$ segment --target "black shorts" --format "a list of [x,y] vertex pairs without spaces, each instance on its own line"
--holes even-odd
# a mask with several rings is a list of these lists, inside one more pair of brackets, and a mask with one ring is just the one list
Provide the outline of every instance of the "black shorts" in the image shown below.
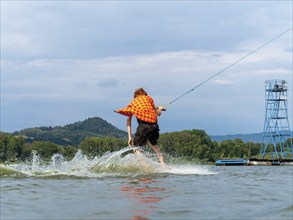
[[159,127],[157,123],[151,124],[150,123],[138,122],[138,126],[136,132],[134,136],[134,141],[133,139],[134,146],[145,146],[147,143],[148,140],[152,145],[156,145],[159,138]]

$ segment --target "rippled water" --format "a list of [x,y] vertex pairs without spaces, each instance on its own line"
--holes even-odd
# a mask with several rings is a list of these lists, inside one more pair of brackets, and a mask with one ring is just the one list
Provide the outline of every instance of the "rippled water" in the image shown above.
[[125,158],[120,157],[122,152],[116,153],[89,161],[81,155],[77,155],[76,159],[69,162],[63,161],[42,167],[35,158],[33,165],[1,165],[1,219],[135,219],[139,220],[152,219],[267,219],[293,219],[293,187],[292,183],[293,167],[280,166],[260,167],[224,167],[178,164],[172,164],[171,169],[165,170],[160,168],[159,164],[150,159],[146,161],[151,164],[147,166],[132,155]]

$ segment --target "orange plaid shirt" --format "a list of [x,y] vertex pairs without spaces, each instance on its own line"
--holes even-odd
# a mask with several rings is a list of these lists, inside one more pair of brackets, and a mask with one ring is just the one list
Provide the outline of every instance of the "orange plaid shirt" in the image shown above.
[[142,95],[135,98],[129,103],[127,107],[121,109],[115,110],[115,112],[126,116],[131,116],[133,115],[138,118],[137,119],[150,123],[156,123],[157,121],[157,117],[155,107],[153,100],[150,96],[144,95]]

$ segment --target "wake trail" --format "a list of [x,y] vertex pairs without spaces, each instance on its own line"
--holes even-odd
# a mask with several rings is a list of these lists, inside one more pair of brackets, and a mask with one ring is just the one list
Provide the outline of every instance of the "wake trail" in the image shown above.
[[210,171],[207,167],[199,165],[181,164],[168,164],[167,167],[162,167],[153,155],[143,154],[134,154],[133,151],[138,148],[128,146],[118,151],[112,152],[108,152],[101,156],[97,156],[92,159],[90,159],[79,151],[75,155],[73,159],[69,161],[65,160],[62,155],[58,154],[53,155],[49,164],[42,164],[41,159],[36,152],[33,152],[32,162],[28,163],[21,163],[0,165],[0,176],[21,176],[48,177],[61,176],[84,177],[109,177],[130,176],[163,174],[186,175],[208,175],[217,174]]

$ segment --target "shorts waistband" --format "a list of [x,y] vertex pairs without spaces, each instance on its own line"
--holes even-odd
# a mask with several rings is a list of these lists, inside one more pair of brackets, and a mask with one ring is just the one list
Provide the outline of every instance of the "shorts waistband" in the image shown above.
[[146,124],[153,125],[157,124],[157,122],[153,123],[143,121],[139,119],[137,119],[138,124]]

